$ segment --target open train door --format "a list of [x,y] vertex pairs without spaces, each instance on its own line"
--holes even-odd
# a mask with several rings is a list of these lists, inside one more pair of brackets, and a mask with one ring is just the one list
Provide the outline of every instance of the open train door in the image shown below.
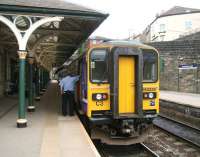
[[111,109],[113,114],[113,118],[118,119],[128,117],[128,118],[137,117],[142,117],[142,82],[143,66],[142,53],[137,49],[129,47],[114,47],[111,52],[109,58],[109,69],[110,89]]

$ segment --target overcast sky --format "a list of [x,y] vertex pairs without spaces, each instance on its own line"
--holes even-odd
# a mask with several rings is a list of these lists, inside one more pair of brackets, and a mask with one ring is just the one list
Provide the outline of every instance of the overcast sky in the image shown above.
[[155,15],[163,10],[167,10],[174,6],[180,6],[200,9],[200,0],[65,0],[74,3],[79,4],[102,11],[106,13],[109,13],[109,16],[92,35],[93,36],[97,36],[95,35],[111,38],[115,38],[120,39],[127,38],[130,34],[134,33],[137,34],[142,32],[146,27],[149,24],[155,19]]

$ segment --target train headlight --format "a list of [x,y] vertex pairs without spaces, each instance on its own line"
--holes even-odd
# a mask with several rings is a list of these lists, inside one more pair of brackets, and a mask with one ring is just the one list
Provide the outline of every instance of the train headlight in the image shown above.
[[149,93],[149,98],[151,98],[151,100],[154,96],[154,94],[153,93]]
[[108,98],[108,94],[106,93],[96,93],[92,94],[92,100],[98,101],[107,100]]
[[96,94],[96,98],[97,100],[101,100],[102,99],[102,95],[100,94]]
[[156,92],[151,92],[149,93],[143,93],[143,98],[146,99],[152,99],[156,98]]

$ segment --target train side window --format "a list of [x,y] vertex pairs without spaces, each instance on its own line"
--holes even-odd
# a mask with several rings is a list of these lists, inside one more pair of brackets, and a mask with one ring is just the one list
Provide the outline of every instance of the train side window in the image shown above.
[[142,49],[143,53],[143,63],[144,61],[143,70],[143,82],[156,82],[158,78],[158,57],[157,53],[153,50]]
[[90,57],[91,58],[90,61],[90,70],[91,76],[90,74],[91,78],[91,82],[96,83],[106,83],[108,82],[108,78],[107,61],[107,49],[96,49],[92,50]]
[[85,55],[79,64],[80,77],[81,79],[80,78],[81,93],[81,98],[83,98],[87,99],[87,65],[86,58]]

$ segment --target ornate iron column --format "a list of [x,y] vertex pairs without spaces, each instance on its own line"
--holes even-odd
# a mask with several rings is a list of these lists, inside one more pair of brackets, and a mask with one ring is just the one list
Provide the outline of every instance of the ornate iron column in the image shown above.
[[19,59],[19,107],[18,112],[17,127],[19,128],[23,128],[27,126],[27,121],[25,117],[25,68],[26,58],[27,52],[25,51],[18,51]]
[[34,58],[30,57],[29,59],[28,57],[29,67],[29,82],[28,80],[29,86],[29,91],[28,104],[27,111],[30,112],[34,112],[35,110],[35,108],[33,98],[33,68]]
[[43,74],[44,72],[43,67],[41,67],[40,72],[40,94],[41,96],[44,92],[43,93],[44,83],[44,79]]
[[40,67],[38,64],[36,67],[36,95],[35,100],[39,101],[40,99]]

